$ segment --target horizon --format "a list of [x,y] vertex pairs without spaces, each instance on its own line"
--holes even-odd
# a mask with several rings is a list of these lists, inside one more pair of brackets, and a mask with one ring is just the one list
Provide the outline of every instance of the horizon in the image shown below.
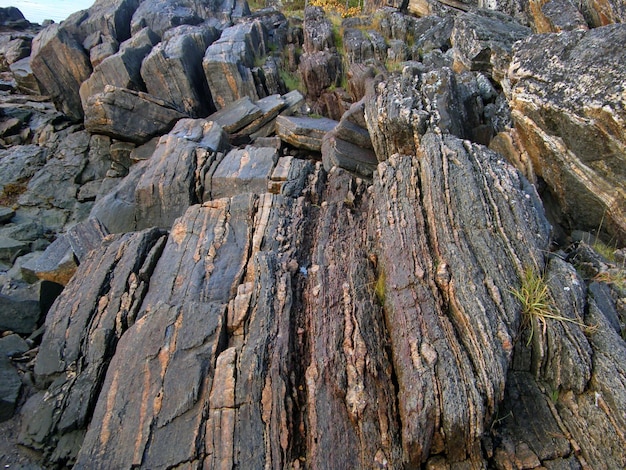
[[26,19],[32,23],[42,24],[44,20],[49,19],[54,20],[57,24],[64,20],[74,12],[86,9],[93,5],[94,0],[0,0],[0,6],[5,8],[12,6],[18,8],[22,13]]

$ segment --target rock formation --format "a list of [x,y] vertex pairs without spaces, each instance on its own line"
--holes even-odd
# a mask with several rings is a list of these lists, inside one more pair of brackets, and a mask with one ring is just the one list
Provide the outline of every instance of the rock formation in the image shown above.
[[[42,29],[28,23],[12,9],[0,12],[0,139],[0,430],[0,463],[35,468],[453,468],[624,468],[626,464],[626,275],[625,100],[623,8],[619,2],[423,0],[366,4],[363,15],[338,20],[319,7],[308,7],[300,21],[272,7],[251,12],[246,1],[98,0],[92,7]],[[18,453],[16,443],[31,450],[28,458]]]

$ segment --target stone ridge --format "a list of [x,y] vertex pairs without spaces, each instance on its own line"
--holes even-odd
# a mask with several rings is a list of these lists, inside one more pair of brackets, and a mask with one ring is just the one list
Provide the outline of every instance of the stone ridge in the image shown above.
[[342,19],[329,8],[307,7],[299,19],[270,6],[251,13],[246,1],[144,0],[101,0],[58,25],[31,26],[11,8],[0,15],[0,135],[0,433],[0,464],[13,468],[428,468],[626,468],[626,328],[624,178],[623,8],[613,0],[579,2],[532,0],[371,2],[359,16]]

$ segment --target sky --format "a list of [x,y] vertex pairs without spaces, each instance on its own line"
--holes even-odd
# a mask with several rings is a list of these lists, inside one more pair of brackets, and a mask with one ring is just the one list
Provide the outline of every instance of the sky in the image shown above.
[[17,7],[30,22],[41,24],[45,19],[51,19],[58,23],[67,18],[71,13],[88,8],[93,4],[95,0],[0,0],[0,7],[5,7],[12,6]]

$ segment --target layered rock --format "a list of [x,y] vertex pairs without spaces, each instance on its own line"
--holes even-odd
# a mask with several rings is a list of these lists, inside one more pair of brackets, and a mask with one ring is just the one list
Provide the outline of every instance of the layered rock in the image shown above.
[[238,24],[224,30],[220,38],[207,49],[202,63],[215,105],[219,109],[245,96],[255,100],[259,98],[254,78],[251,70],[254,66],[256,60],[266,54],[266,29],[260,21],[256,20],[251,22]]
[[31,59],[30,64],[34,74],[39,82],[43,92],[50,95],[58,109],[73,119],[81,120],[84,115],[79,93],[80,86],[90,75],[92,71],[91,64],[81,44],[77,42],[71,34],[59,25],[51,25],[36,36],[33,41]]
[[168,31],[169,38],[165,39],[154,48],[141,64],[141,75],[148,91],[151,95],[162,99],[181,112],[193,117],[203,117],[209,114],[212,107],[212,100],[204,72],[202,68],[202,59],[207,48],[219,35],[218,30],[208,25],[194,26],[181,26]]
[[571,225],[589,230],[601,228],[623,244],[626,236],[626,193],[624,169],[624,157],[626,148],[624,123],[625,115],[624,97],[619,84],[624,82],[622,63],[626,60],[622,49],[616,46],[626,39],[626,29],[621,25],[613,25],[585,32],[580,31],[549,35],[532,36],[516,46],[509,74],[511,85],[509,96],[513,119],[521,140],[533,163],[534,172],[545,180]]

